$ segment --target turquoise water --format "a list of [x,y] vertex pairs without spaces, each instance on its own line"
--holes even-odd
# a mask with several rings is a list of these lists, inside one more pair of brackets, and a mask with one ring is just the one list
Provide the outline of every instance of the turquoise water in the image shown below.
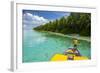
[[[72,42],[72,38],[70,38],[66,37],[53,34],[52,34],[45,32],[39,32],[32,30],[24,30],[23,35],[23,49],[22,53],[23,59],[22,58],[23,62],[39,62],[46,61],[50,61],[51,58],[54,54],[59,53],[65,53],[63,52],[69,48],[73,47]],[[79,43],[78,49],[83,56],[87,56],[90,60],[91,56],[90,42],[79,40],[80,44]]]

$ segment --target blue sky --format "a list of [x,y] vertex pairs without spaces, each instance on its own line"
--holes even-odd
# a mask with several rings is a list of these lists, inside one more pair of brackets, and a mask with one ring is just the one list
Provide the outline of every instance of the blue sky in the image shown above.
[[50,21],[58,19],[64,16],[68,16],[71,14],[69,12],[65,12],[51,11],[41,11],[27,10],[23,10],[23,20],[24,28],[32,28],[37,26],[42,25],[49,22]]

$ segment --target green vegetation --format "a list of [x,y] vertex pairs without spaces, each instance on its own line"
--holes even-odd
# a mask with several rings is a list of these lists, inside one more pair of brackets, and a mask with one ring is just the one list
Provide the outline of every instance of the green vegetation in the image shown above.
[[65,16],[59,19],[53,20],[55,21],[51,21],[43,25],[41,25],[37,27],[33,28],[34,30],[43,31],[49,31],[58,33],[67,34],[78,34],[82,36],[90,36],[91,34],[91,14],[89,13],[70,13],[70,15],[69,16]]

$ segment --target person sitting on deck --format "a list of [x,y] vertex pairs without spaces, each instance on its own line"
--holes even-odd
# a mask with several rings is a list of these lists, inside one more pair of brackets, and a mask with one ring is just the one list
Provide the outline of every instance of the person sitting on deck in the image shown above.
[[73,39],[73,44],[74,46],[73,47],[77,49],[77,47],[79,43],[77,39]]
[[74,56],[81,56],[81,55],[77,48],[78,42],[78,40],[76,39],[74,39],[73,42],[74,45],[73,48],[69,48],[68,50],[64,52],[64,55],[67,55],[69,60],[73,60]]
[[77,47],[79,43],[80,42],[76,39],[73,40],[73,46],[74,44],[72,51],[73,49],[73,51],[76,56],[81,56],[80,52],[78,51]]

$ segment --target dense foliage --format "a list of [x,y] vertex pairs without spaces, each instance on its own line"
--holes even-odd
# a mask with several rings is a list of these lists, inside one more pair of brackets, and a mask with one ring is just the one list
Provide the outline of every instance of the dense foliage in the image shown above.
[[50,22],[43,25],[41,25],[32,29],[36,30],[43,31],[48,31],[60,33],[67,34],[78,34],[84,36],[90,36],[91,34],[91,14],[89,13],[70,13],[70,15],[69,16],[65,16],[59,19],[53,20],[55,21],[50,21]]

